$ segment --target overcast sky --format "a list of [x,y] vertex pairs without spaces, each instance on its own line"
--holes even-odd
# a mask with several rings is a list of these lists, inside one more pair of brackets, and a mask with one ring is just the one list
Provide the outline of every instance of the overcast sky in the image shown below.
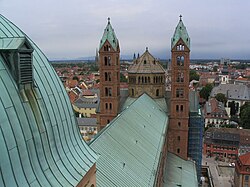
[[24,31],[42,50],[50,59],[55,58],[65,58],[69,59],[81,57],[95,56],[95,52],[107,23],[107,18],[111,17],[111,23],[120,42],[121,55],[129,55],[133,56],[134,53],[144,53],[146,46],[155,57],[167,59],[170,57],[170,42],[181,13],[184,24],[187,28],[191,41],[191,58],[215,58],[250,59],[250,0],[181,0],[109,0],[22,0],[0,0],[0,13],[9,19]]

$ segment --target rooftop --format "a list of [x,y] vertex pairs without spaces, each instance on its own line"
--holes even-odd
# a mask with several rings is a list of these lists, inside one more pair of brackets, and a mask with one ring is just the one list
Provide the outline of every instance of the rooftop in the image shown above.
[[[97,156],[82,139],[77,126],[75,116],[67,94],[60,79],[41,50],[18,27],[1,15],[0,16],[0,45],[4,42],[9,49],[10,50],[17,48],[24,38],[28,40],[33,49],[33,63],[32,67],[34,76],[33,77],[34,87],[26,89],[19,90],[6,63],[6,59],[0,55],[0,125],[1,129],[0,134],[1,164],[0,181],[0,186],[76,186],[96,161]],[[8,45],[5,41],[11,41]]]
[[149,52],[147,47],[146,50],[139,58],[135,59],[135,60],[132,66],[129,67],[128,72],[129,73],[148,73],[146,74],[153,73],[165,73],[165,71],[161,65],[158,60],[156,60]]
[[90,144],[90,147],[100,156],[97,162],[97,186],[154,186],[156,174],[161,155],[162,148],[164,143],[164,138],[166,131],[168,118],[165,112],[161,110],[158,104],[146,94],[144,94],[130,105],[108,125],[100,133]]
[[250,166],[250,152],[248,153],[247,153],[243,155],[239,156],[239,159],[242,164],[242,165],[249,166]]

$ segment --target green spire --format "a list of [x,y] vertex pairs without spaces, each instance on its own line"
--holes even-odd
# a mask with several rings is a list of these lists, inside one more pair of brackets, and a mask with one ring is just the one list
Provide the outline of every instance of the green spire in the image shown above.
[[188,35],[188,33],[184,24],[183,25],[182,17],[180,14],[180,19],[178,24],[175,30],[175,32],[171,40],[171,49],[173,48],[180,39],[182,39],[185,44],[189,49],[190,47],[190,39]]
[[110,18],[108,18],[108,23],[104,31],[104,33],[100,42],[100,46],[99,49],[101,49],[106,41],[107,39],[108,41],[111,45],[114,50],[116,51],[118,46],[118,39],[116,37],[114,30],[111,25],[110,20]]

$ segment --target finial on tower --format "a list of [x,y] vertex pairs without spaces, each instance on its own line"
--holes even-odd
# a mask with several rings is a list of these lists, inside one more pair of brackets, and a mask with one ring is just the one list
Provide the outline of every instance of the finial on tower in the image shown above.
[[110,17],[108,17],[108,24],[110,24]]
[[146,47],[146,51],[148,51],[148,47]]
[[182,15],[178,16],[180,17],[180,21],[182,21]]

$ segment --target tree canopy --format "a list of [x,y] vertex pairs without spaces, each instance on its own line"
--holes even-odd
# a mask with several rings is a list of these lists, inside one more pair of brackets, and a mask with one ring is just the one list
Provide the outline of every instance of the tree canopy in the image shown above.
[[213,88],[213,85],[211,84],[207,84],[206,86],[201,89],[200,93],[200,97],[206,100],[208,100],[209,97]]
[[246,102],[245,104],[240,107],[240,123],[242,127],[246,129],[250,129],[250,102]]
[[190,70],[189,75],[189,82],[193,80],[195,80],[199,81],[200,76],[198,75],[200,74],[196,74],[198,73],[194,70]]
[[227,101],[227,96],[226,98],[225,94],[222,93],[218,93],[218,95],[217,93],[215,97],[217,101],[224,103],[224,105],[225,105]]

